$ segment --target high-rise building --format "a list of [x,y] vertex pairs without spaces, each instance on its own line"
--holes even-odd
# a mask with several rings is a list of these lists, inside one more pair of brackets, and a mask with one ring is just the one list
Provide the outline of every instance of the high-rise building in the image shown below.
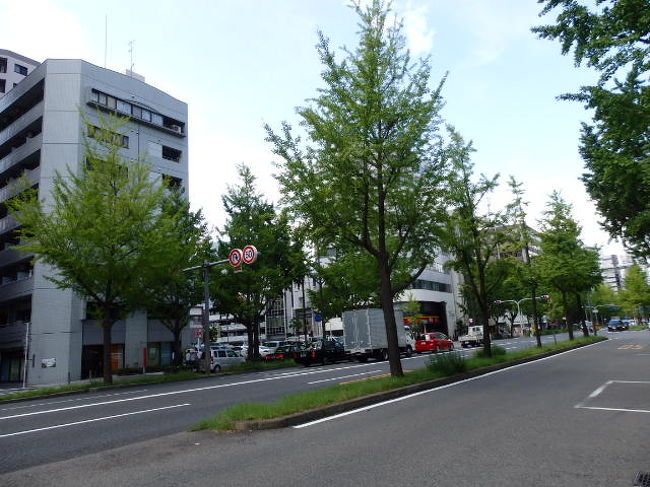
[[20,82],[40,64],[36,61],[8,50],[0,49],[0,100],[10,90]]
[[[145,156],[154,172],[187,189],[188,179],[187,104],[135,78],[93,65],[81,60],[48,59],[34,69],[0,100],[0,382],[21,381],[25,370],[28,384],[54,384],[99,375],[101,371],[102,328],[86,316],[86,303],[70,290],[60,290],[46,278],[54,270],[11,248],[18,243],[15,235],[16,223],[7,213],[5,201],[16,193],[11,182],[24,175],[38,191],[39,198],[47,200],[52,190],[55,172],[77,171],[84,158],[84,120],[99,123],[100,114],[113,113],[130,117],[123,130],[124,147],[120,154],[128,161]],[[164,364],[172,358],[171,333],[157,321],[149,319],[144,310],[116,323],[112,330],[113,349],[112,358],[114,368],[143,366],[143,348],[148,349],[150,364]],[[12,53],[12,60],[26,59]],[[0,49],[0,59],[8,56]]]

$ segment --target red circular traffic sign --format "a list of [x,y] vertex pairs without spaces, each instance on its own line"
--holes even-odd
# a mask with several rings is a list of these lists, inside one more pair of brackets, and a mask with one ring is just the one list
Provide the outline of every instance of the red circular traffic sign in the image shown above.
[[229,262],[233,267],[237,267],[241,265],[243,254],[242,250],[237,248],[231,250],[229,256]]
[[247,245],[243,250],[243,259],[244,263],[249,264],[251,264],[256,261],[258,254],[258,252],[255,246],[251,245]]

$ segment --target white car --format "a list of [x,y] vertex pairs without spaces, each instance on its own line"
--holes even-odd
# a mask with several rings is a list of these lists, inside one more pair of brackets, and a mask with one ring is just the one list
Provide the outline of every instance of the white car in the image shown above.
[[232,350],[220,348],[211,349],[211,372],[218,372],[238,364],[244,363],[246,359]]

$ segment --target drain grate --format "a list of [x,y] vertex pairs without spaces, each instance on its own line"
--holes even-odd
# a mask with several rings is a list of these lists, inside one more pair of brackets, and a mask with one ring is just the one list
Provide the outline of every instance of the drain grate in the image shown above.
[[650,473],[641,471],[637,475],[634,482],[633,486],[636,487],[650,487]]

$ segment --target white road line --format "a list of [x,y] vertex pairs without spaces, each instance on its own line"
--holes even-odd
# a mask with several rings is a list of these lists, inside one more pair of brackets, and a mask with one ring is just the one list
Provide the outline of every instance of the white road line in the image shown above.
[[51,401],[45,402],[26,405],[16,406],[5,408],[0,408],[0,411],[8,411],[13,410],[26,409],[40,406],[44,406],[56,404],[75,402],[92,400],[103,397],[110,397],[135,394],[145,392],[148,390],[146,389],[141,389],[125,392],[115,393],[99,395],[95,395],[91,397],[82,397],[70,399],[55,401]]
[[598,407],[584,406],[580,405],[576,405],[575,408],[579,409],[602,410],[606,411],[627,412],[628,412],[650,413],[650,410],[636,409],[616,408]]
[[382,372],[382,370],[378,369],[377,370],[373,370],[356,374],[352,374],[338,377],[325,379],[314,381],[308,382],[309,385],[320,383],[340,380],[342,379],[356,377],[370,374],[378,372]]
[[374,404],[342,413],[294,426],[295,429],[299,429],[336,419],[350,415],[370,410],[390,404],[410,399],[418,396],[435,392],[460,385],[469,382],[482,379],[494,375],[547,360],[600,344],[601,342],[597,342],[586,346],[562,352],[551,356],[501,369],[471,378],[448,384],[439,387],[418,392],[404,396]]
[[85,408],[104,405],[135,401],[167,396],[218,389],[223,388],[277,380],[293,377],[306,376],[310,375],[327,373],[337,370],[343,370],[362,367],[369,365],[358,365],[342,367],[334,369],[325,369],[313,371],[292,374],[287,376],[280,376],[268,377],[243,381],[188,389],[159,393],[108,401],[59,408],[5,416],[0,416],[0,420],[10,419],[37,415]]
[[588,397],[590,398],[594,398],[601,394],[606,388],[606,387],[610,385],[613,381],[609,380],[611,381],[608,381],[604,384],[592,392]]
[[191,405],[189,403],[185,403],[171,406],[132,412],[109,416],[74,422],[56,425],[40,428],[29,430],[25,430],[7,434],[0,435],[0,438],[12,437],[26,434],[67,427],[77,425],[123,417],[132,415],[141,414],[182,407]]

